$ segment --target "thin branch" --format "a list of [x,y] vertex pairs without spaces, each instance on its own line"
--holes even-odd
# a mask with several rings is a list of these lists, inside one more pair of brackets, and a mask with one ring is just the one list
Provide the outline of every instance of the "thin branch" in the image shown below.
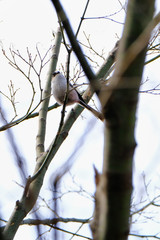
[[[40,78],[40,76],[36,70],[34,66],[34,62],[36,61],[36,55],[32,61],[31,54],[29,52],[28,47],[27,49],[28,61],[22,56],[18,50],[16,52],[14,51],[10,48],[10,53],[12,58],[11,58],[8,56],[7,55],[3,49],[2,50],[3,54],[7,60],[8,60],[10,65],[17,70],[23,74],[28,81],[31,87],[32,91],[32,96],[28,107],[25,116],[24,114],[24,118],[33,112],[38,107],[42,100],[42,94],[40,94],[40,97],[39,102],[33,110],[31,110],[32,107],[34,102],[36,91],[33,83],[30,78],[31,70],[32,68],[37,75],[39,80]],[[17,61],[16,57],[17,57],[22,60],[22,61],[28,65],[28,71],[26,74],[21,68],[18,64]],[[41,88],[40,91],[41,93]],[[23,119],[22,117],[21,119]]]
[[[150,36],[151,33],[155,27],[159,24],[160,20],[160,13],[158,13],[148,24],[143,31],[131,45],[130,45],[125,54],[121,54],[121,60],[118,62],[122,63],[125,58],[125,64],[119,68],[115,68],[118,69],[118,70],[116,74],[114,74],[113,78],[110,84],[110,86],[112,90],[110,91],[109,92],[107,88],[106,91],[102,91],[100,96],[100,101],[102,102],[102,106],[106,105],[110,97],[114,90],[115,89],[116,89],[119,83],[120,79],[119,75],[120,76],[123,75],[123,74],[126,70],[131,64],[142,50],[147,46]],[[118,63],[116,61],[115,66],[116,67]],[[103,100],[103,99],[105,99],[104,103]],[[120,72],[119,70],[120,68]]]
[[90,218],[86,219],[72,218],[65,218],[60,217],[56,218],[47,218],[42,220],[40,219],[26,219],[22,221],[21,225],[47,225],[56,224],[58,222],[68,223],[71,222],[77,223],[81,223],[85,224],[90,222]]
[[[71,240],[75,237],[73,236],[77,236],[77,234],[83,226],[84,224],[83,222],[78,228],[76,232],[74,233],[73,234],[71,238],[68,240]],[[85,238],[87,238],[86,236]]]
[[159,234],[153,235],[143,235],[131,233],[129,233],[130,236],[142,238],[147,238],[145,239],[151,238],[160,239],[160,237],[156,236]]
[[160,84],[157,84],[156,86],[147,90],[141,90],[138,92],[143,93],[148,93],[158,95],[160,94],[155,91],[160,91],[160,89],[158,88],[160,85]]
[[117,21],[111,18],[111,17],[116,15],[120,12],[121,12],[123,8],[121,5],[121,9],[120,9],[117,11],[111,14],[105,16],[95,17],[88,17],[83,19],[86,20],[93,20],[106,19],[112,21],[116,23],[123,24],[124,26],[124,23]]
[[160,54],[158,54],[158,55],[149,60],[145,62],[145,66],[146,65],[160,58]]
[[[118,41],[115,46],[111,52],[110,53],[108,57],[102,65],[98,72],[97,73],[97,78],[99,79],[103,78],[105,79],[109,74],[109,70],[110,68],[113,64],[115,60],[115,56],[117,51],[118,45]],[[14,126],[19,124],[23,121],[29,119],[39,116],[39,112],[33,113],[35,110],[39,105],[35,107],[31,112],[16,120],[11,123],[8,124],[1,127],[0,126],[0,131],[3,131]],[[89,86],[88,88],[84,94],[84,97],[86,101],[89,101],[91,98],[93,94],[93,92],[91,95],[90,88]],[[48,108],[48,112],[49,111],[60,106],[58,103],[56,103]],[[88,94],[89,92],[89,96]]]
[[[38,106],[36,106],[36,108],[32,111],[26,115],[25,115],[22,117],[14,121],[12,121],[12,122],[5,125],[1,127],[0,128],[0,132],[3,131],[5,131],[7,129],[15,126],[26,120],[34,118],[38,116],[39,116],[39,112],[37,112],[33,113]],[[57,103],[53,104],[52,106],[48,107],[48,111],[50,111],[58,107],[59,107],[61,106]]]
[[14,114],[14,116],[11,121],[12,123],[17,116],[18,116],[16,106],[15,97],[16,99],[16,94],[19,89],[19,88],[15,90],[14,87],[14,86],[11,80],[10,81],[10,85],[8,85],[9,92],[10,96],[8,96],[4,93],[1,91],[0,92],[4,97],[8,99],[11,104],[13,108]]
[[88,237],[78,234],[76,234],[72,232],[62,229],[61,228],[52,226],[54,229],[59,230],[65,233],[72,234],[70,235],[75,235],[75,236],[87,239],[92,240],[92,238]]
[[124,66],[123,70],[124,72],[127,68],[139,53],[141,52],[145,45],[147,45],[148,41],[149,38],[151,33],[155,27],[159,24],[160,20],[160,13],[158,13],[151,21],[140,35],[137,39],[130,47],[127,51],[126,55],[127,61],[128,59],[126,66]]
[[85,19],[84,15],[85,16],[87,10],[90,0],[87,1],[87,2],[82,16],[77,30],[75,35],[77,39],[77,37],[79,32],[83,21]]
[[[44,220],[36,219],[27,219],[22,221],[21,224],[22,225],[27,225],[34,226],[41,225],[45,225],[55,229],[63,232],[69,234],[74,235],[72,236],[83,237],[81,238],[92,240],[92,238],[81,235],[76,232],[76,233],[68,231],[64,229],[54,226],[53,224],[56,224],[57,222],[68,223],[72,222],[75,223],[82,223],[84,226],[84,224],[88,224],[90,221],[90,219],[85,219],[69,218],[55,218],[53,219],[42,219]],[[4,227],[1,227],[0,229],[4,230]],[[5,220],[1,220],[1,221],[6,222]]]
[[144,210],[145,210],[151,206],[160,207],[160,204],[157,204],[156,201],[160,201],[160,195],[157,196],[153,198],[153,199],[143,206],[137,210],[132,211],[132,212],[131,216],[136,215],[136,214],[144,212]]
[[91,84],[92,88],[97,94],[98,96],[99,92],[100,86],[98,82],[97,81],[96,76],[93,72],[89,65],[81,48],[76,38],[75,39],[75,34],[74,34],[69,21],[66,14],[65,13],[62,6],[58,0],[52,0],[52,2],[57,12],[57,13],[61,20],[66,31],[67,35],[69,39],[73,49],[87,77]]
[[[18,52],[13,51],[10,47],[10,52],[13,60],[12,60],[6,55],[4,51],[3,52],[4,56],[9,60],[9,62],[11,65],[13,67],[24,75],[24,76],[28,81],[30,84],[32,91],[32,96],[28,109],[26,114],[30,111],[33,104],[36,92],[34,85],[30,78],[30,73],[32,67],[33,66],[29,64],[25,59],[25,57],[24,59],[18,50],[16,51]],[[20,68],[18,64],[15,56],[17,56],[21,59],[26,63],[28,64],[29,68],[28,73],[29,75],[28,75]],[[30,58],[29,54],[28,57]]]

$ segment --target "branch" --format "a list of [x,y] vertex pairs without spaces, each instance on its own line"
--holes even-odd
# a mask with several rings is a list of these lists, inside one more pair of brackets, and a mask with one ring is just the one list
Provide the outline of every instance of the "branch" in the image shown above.
[[[150,1],[150,0],[135,1],[129,0],[128,3],[127,14],[123,34],[117,54],[117,56],[114,73],[109,85],[110,91],[107,86],[104,92],[102,88],[101,102],[103,107],[106,123],[104,149],[104,156],[103,171],[96,189],[96,199],[95,216],[97,216],[95,225],[93,228],[93,235],[94,239],[119,239],[124,240],[128,239],[129,229],[130,205],[132,190],[132,165],[134,150],[136,145],[134,137],[135,121],[136,110],[138,98],[138,94],[143,70],[145,57],[147,49],[147,45],[154,25],[152,20],[154,8],[154,0]],[[133,82],[135,87],[133,89],[132,87]]]
[[145,238],[147,239],[150,238],[160,239],[160,237],[159,237],[156,235],[143,235],[131,233],[129,235],[134,237]]
[[10,79],[10,85],[8,85],[10,96],[8,96],[4,93],[1,91],[0,92],[3,96],[9,100],[13,108],[14,114],[14,116],[11,121],[12,123],[13,121],[17,116],[16,104],[15,100],[16,98],[16,94],[19,89],[19,88],[15,90],[14,87],[14,85],[12,81]]
[[78,34],[80,30],[82,23],[85,18],[84,17],[86,13],[90,0],[87,1],[87,2],[82,16],[77,30],[75,36],[77,37]]
[[[54,218],[52,219],[42,219],[44,220],[36,219],[27,219],[22,221],[21,224],[22,225],[33,225],[31,226],[45,225],[55,229],[61,231],[65,233],[70,234],[74,236],[80,237],[91,240],[91,238],[76,233],[68,231],[64,229],[63,229],[55,226],[53,225],[59,222],[66,223],[74,222],[72,223],[79,223],[86,224],[90,222],[90,219],[84,219],[68,218]],[[1,230],[2,228],[2,231],[4,227],[0,227]],[[3,220],[1,221],[5,222],[7,221]]]
[[[19,51],[16,52],[14,51],[10,48],[10,53],[12,57],[12,59],[8,57],[3,49],[2,50],[3,54],[9,62],[10,65],[24,75],[24,76],[28,81],[31,87],[32,91],[32,97],[26,114],[30,111],[33,104],[36,92],[34,85],[30,78],[30,74],[31,68],[34,68],[33,64],[36,58],[36,55],[35,58],[32,64],[30,62],[30,55],[28,50],[27,48],[28,59],[29,57],[29,62],[23,58]],[[18,65],[16,57],[17,56],[22,60],[28,65],[28,73],[25,73],[22,68]]]
[[[58,132],[57,136],[56,136],[54,141],[53,141],[48,149],[44,155],[42,155],[42,159],[41,162],[43,162],[40,166],[36,173],[31,177],[30,181],[34,181],[37,177],[39,175],[45,170],[43,169],[47,169],[52,159],[53,158],[63,142],[66,138],[72,126],[77,119],[80,115],[84,109],[82,106],[78,105],[73,109],[72,109],[66,120],[60,133]],[[109,72],[110,67],[111,67],[115,60],[115,54],[117,50],[117,45],[112,51],[104,63],[99,70],[96,75],[98,80],[99,79],[100,79],[107,76],[107,72]],[[84,93],[83,95],[83,99],[87,102],[92,98],[93,94],[89,86]]]
[[[121,53],[118,55],[122,58],[121,59],[118,63],[116,61],[115,68],[118,69],[118,70],[114,78],[113,77],[109,87],[106,88],[106,91],[102,91],[99,96],[99,97],[103,107],[107,102],[112,94],[114,89],[116,89],[120,81],[120,78],[117,76],[123,75],[123,74],[127,69],[135,60],[138,55],[142,52],[144,48],[148,45],[148,40],[149,42],[150,35],[154,28],[159,24],[160,20],[160,13],[158,13],[145,27],[139,36],[132,43],[127,49],[125,52],[125,54]],[[126,62],[120,67],[116,65],[122,62]],[[122,85],[121,88],[126,86]],[[121,39],[120,44],[122,41]],[[105,103],[104,101],[105,98]]]
[[38,131],[36,139],[36,147],[37,157],[39,157],[44,151],[44,144],[46,128],[46,121],[48,108],[51,92],[51,84],[52,74],[55,70],[56,68],[59,51],[62,37],[60,29],[58,29],[56,36],[55,42],[55,46],[53,50],[53,54],[50,65],[50,69],[48,75],[45,88],[43,94],[43,99],[44,99],[41,105],[41,107],[39,113],[39,124]]
[[160,54],[156,55],[158,56],[153,57],[153,58],[148,60],[148,61],[145,62],[145,66],[146,65],[160,58]]
[[[8,240],[9,240],[13,239],[20,224],[29,211],[32,209],[36,201],[39,194],[39,192],[43,183],[43,179],[46,171],[48,169],[44,169],[46,170],[34,180],[36,181],[30,182],[30,176],[26,184],[21,200],[16,202],[16,205],[10,218],[3,232],[4,238]],[[39,114],[39,117],[45,119],[48,108],[49,99],[50,95],[50,86],[51,76],[52,70],[53,72],[56,67],[57,59],[57,53],[58,55],[60,45],[58,40],[57,40],[51,61],[50,70],[48,77],[48,79],[46,88],[46,92],[44,92],[44,102],[42,102],[42,107]],[[42,122],[40,127],[44,127],[44,129],[39,129],[40,137],[38,141],[43,144],[44,135],[43,135],[45,132],[45,127]],[[35,173],[41,164],[42,164],[41,159],[43,158],[39,158],[38,157],[37,162],[35,169]],[[60,32],[58,32],[57,37],[60,41],[61,43],[61,36]],[[41,147],[40,150],[36,152],[41,153]]]
[[[39,133],[41,133],[41,136],[39,136],[39,143],[42,143],[42,146],[38,146],[37,156],[39,156],[37,162],[33,176],[29,177],[22,196],[21,200],[16,202],[16,206],[4,230],[4,236],[9,240],[13,238],[18,228],[20,223],[27,214],[32,208],[36,201],[43,182],[44,177],[48,167],[52,159],[60,147],[63,142],[66,138],[70,129],[83,110],[83,107],[77,105],[70,113],[63,126],[61,133],[57,135],[55,139],[46,152],[43,152],[44,147],[43,144],[45,133],[45,129],[42,133],[39,129]],[[110,55],[102,67],[97,74],[97,77],[103,77],[106,73],[114,61],[113,55]],[[88,88],[84,95],[88,100],[93,96],[93,92]],[[48,108],[47,101],[46,103],[41,110],[41,116],[44,118]],[[54,70],[52,65],[50,72]],[[41,125],[45,127],[42,122]],[[50,85],[49,81],[47,85]],[[46,97],[48,97],[48,91]]]
[[67,233],[73,235],[72,237],[77,236],[77,237],[81,237],[87,239],[92,240],[92,238],[88,237],[75,233],[68,231],[58,227],[55,227],[51,226],[55,229],[61,231],[65,233]]
[[[148,203],[144,205],[140,208],[136,210],[132,210],[132,212],[130,216],[132,217],[133,216],[137,214],[140,214],[149,207],[151,206],[160,207],[160,204],[157,204],[156,201],[159,201],[160,197],[160,195],[159,195],[155,197],[150,201],[149,199],[148,201],[149,201]],[[145,201],[143,202],[146,202],[147,200]],[[141,204],[141,203],[142,202],[138,203]]]
[[57,217],[59,218],[55,218],[43,219],[44,220],[38,219],[26,219],[22,221],[21,225],[50,225],[55,224],[59,222],[67,223],[71,222],[78,223],[84,223],[82,224],[89,223],[90,221],[90,217],[89,219],[85,219],[71,218],[65,218]]
[[[31,111],[31,112],[26,115],[25,115],[22,117],[16,120],[6,124],[1,127],[0,128],[0,132],[3,131],[7,130],[7,129],[15,126],[26,120],[31,119],[35,117],[39,116],[39,112],[31,113],[34,111]],[[48,107],[48,111],[50,111],[60,106],[58,103],[53,104],[52,106]]]
[[52,0],[52,2],[62,23],[63,23],[63,27],[65,28],[66,32],[71,44],[74,51],[85,73],[85,74],[90,82],[92,87],[93,91],[95,91],[97,95],[99,94],[100,86],[100,85],[97,81],[96,76],[93,72],[88,63],[85,57],[85,55],[82,50],[74,34],[67,16],[65,12],[64,11],[62,6],[58,0]]
[[102,19],[103,20],[104,19],[112,21],[119,24],[123,24],[124,26],[124,23],[117,21],[111,18],[112,17],[115,15],[116,15],[123,10],[123,7],[121,7],[120,10],[117,11],[111,14],[105,16],[93,17],[88,17],[83,19],[86,20],[95,20]]
[[[34,57],[33,59],[27,47],[27,54],[28,58],[27,60],[22,56],[18,50],[14,51],[10,48],[11,59],[8,55],[7,55],[3,49],[2,50],[3,53],[5,57],[9,62],[10,65],[24,75],[26,79],[27,79],[31,87],[32,91],[32,96],[28,107],[25,114],[21,117],[18,119],[14,121],[13,120],[15,117],[6,125],[5,125],[0,128],[0,132],[14,126],[27,119],[36,116],[33,114],[32,116],[32,114],[39,106],[45,99],[46,98],[42,98],[41,76],[41,72],[44,67],[50,60],[46,60],[46,58],[48,54],[51,49],[51,47],[47,50],[43,57],[41,55],[37,46],[36,47],[37,53]],[[32,108],[33,104],[35,100],[35,95],[36,93],[34,84],[32,80],[31,79],[31,70],[35,73],[38,79],[40,94],[39,101],[33,109]],[[4,95],[7,99],[9,99],[14,109],[15,115],[17,116],[15,105],[15,96],[17,89],[15,92],[14,90],[12,82],[11,83],[11,87],[9,87],[10,93],[11,96],[9,97],[3,93],[1,91],[0,93]],[[28,69],[26,72],[21,68],[17,62],[17,57],[21,60],[27,65]],[[38,54],[40,61],[40,66],[38,70],[37,70],[35,66],[35,62],[37,58],[37,55]]]

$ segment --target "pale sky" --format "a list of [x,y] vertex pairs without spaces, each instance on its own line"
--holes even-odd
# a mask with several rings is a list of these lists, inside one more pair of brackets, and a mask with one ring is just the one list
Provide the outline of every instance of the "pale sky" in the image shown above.
[[[36,45],[40,48],[42,55],[53,44],[52,33],[56,32],[58,26],[57,19],[54,9],[50,1],[42,0],[2,0],[0,3],[0,37],[1,45],[8,54],[10,46],[25,55],[27,46],[34,56]],[[159,180],[160,168],[159,160],[160,154],[160,142],[159,138],[160,132],[160,119],[159,108],[160,96],[142,93],[140,99],[137,115],[137,127],[135,135],[138,145],[135,154],[135,162],[134,167],[136,171],[134,182],[136,188],[142,180],[141,173],[144,172],[151,178],[156,185]],[[75,156],[76,162],[73,168],[76,177],[76,181],[88,191],[93,192],[94,187],[93,180],[93,171],[90,171],[94,163],[99,170],[101,170],[103,154],[103,124],[100,122],[96,122],[93,131],[87,136],[85,144]],[[20,181],[12,158],[12,154],[4,132],[0,134],[1,149],[3,161],[3,166],[0,170],[1,185],[0,190],[3,195],[0,201],[0,208],[5,219],[9,217],[13,209],[16,200],[21,197],[21,188],[15,183]],[[121,35],[123,25],[109,20],[85,20],[82,27],[79,37],[80,41],[85,41],[84,32],[89,36],[92,43],[96,50],[101,53],[103,48],[106,57],[113,47],[117,40]],[[51,165],[45,180],[44,187],[41,192],[41,196],[51,195],[48,188],[48,183],[57,166],[60,166],[70,155],[75,148],[82,133],[84,133],[87,126],[95,118],[86,110],[83,114],[85,121],[80,117],[71,131],[67,140],[60,149]],[[22,75],[15,71],[8,63],[0,51],[0,73],[1,91],[7,93],[10,80],[14,82],[16,88],[21,88],[17,95],[17,108],[21,115],[27,106],[30,89]],[[30,175],[34,170],[35,153],[35,140],[37,129],[37,120],[29,120],[12,129],[20,146],[21,153],[27,161]],[[91,1],[87,13],[87,17],[108,15],[119,11],[121,7],[118,0],[109,1],[101,1],[101,5],[96,1]],[[76,30],[85,5],[86,1],[78,1],[78,5],[76,0],[61,0],[62,4],[69,15],[72,26]],[[148,78],[151,80],[142,88],[153,87],[159,83],[159,73],[157,73],[159,66],[159,59],[156,62],[146,66],[144,74],[144,79]],[[74,213],[74,217],[87,217],[85,216],[79,216],[83,208],[84,214],[88,210],[87,218],[92,214],[92,206],[88,207],[90,200],[83,198],[79,199],[77,195],[72,195],[72,202],[74,197],[75,206],[73,208]],[[48,119],[48,123],[46,145],[50,143],[57,129],[60,117],[60,109],[49,114]],[[66,217],[73,217],[73,212],[71,212],[70,199],[65,198],[61,212]],[[22,227],[16,235],[15,240],[24,239],[31,239],[29,230],[33,227],[26,227],[25,235]],[[66,52],[62,46],[58,63],[58,67],[66,62]],[[124,11],[122,10],[113,18],[117,21],[123,22],[124,18]],[[66,189],[70,188],[73,189],[71,176],[67,176],[68,186],[65,181]],[[4,101],[8,117],[12,112],[9,106],[9,102]],[[137,188],[138,198],[143,192],[143,187]],[[47,70],[46,66],[43,75],[45,80]],[[99,65],[103,61],[99,59]],[[54,103],[53,97],[50,103]],[[91,158],[89,153],[93,153]],[[160,11],[160,6],[157,7]]]

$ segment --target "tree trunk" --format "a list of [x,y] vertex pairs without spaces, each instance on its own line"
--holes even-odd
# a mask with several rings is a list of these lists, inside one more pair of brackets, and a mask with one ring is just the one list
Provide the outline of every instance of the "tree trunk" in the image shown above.
[[140,36],[150,23],[153,17],[154,5],[154,0],[130,0],[128,3],[127,14],[124,29],[117,56],[115,71],[111,80],[111,82],[106,91],[103,88],[103,97],[101,100],[106,121],[105,132],[104,161],[102,174],[99,178],[97,185],[96,195],[95,216],[94,220],[92,224],[93,236],[94,239],[103,240],[124,240],[128,238],[129,230],[130,205],[132,190],[132,166],[134,150],[136,145],[134,136],[136,108],[138,99],[138,94],[141,81],[147,47],[149,39],[149,33],[145,38],[142,45]]

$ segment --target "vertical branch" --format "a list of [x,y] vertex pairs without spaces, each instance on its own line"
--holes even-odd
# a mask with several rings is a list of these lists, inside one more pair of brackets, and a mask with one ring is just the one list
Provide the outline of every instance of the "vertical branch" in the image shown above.
[[54,72],[56,68],[57,61],[60,47],[61,41],[61,32],[59,28],[56,35],[55,43],[55,47],[53,49],[53,55],[51,59],[50,68],[48,74],[48,79],[47,79],[45,88],[43,94],[43,99],[39,113],[39,124],[38,131],[36,139],[36,147],[37,157],[39,157],[41,153],[42,153],[46,150],[44,150],[44,146],[46,127],[46,120],[48,108],[50,98],[51,90],[51,84],[52,72]]
[[[130,0],[128,3],[127,15],[122,38],[117,56],[117,61],[115,71],[113,75],[112,82],[116,81],[117,85],[111,89],[110,95],[107,103],[104,104],[104,113],[106,121],[105,136],[103,172],[98,185],[97,190],[99,194],[97,194],[98,213],[99,217],[97,227],[95,239],[102,240],[106,239],[115,240],[115,239],[124,240],[128,239],[129,229],[130,204],[132,189],[132,165],[134,150],[136,145],[134,137],[136,107],[138,99],[138,94],[143,70],[149,35],[146,35],[147,39],[146,38],[140,51],[133,57],[130,53],[128,56],[128,50],[132,44],[139,44],[139,37],[146,29],[152,20],[154,8],[154,0],[136,0],[134,1]],[[103,96],[105,101],[105,93]],[[133,60],[129,62],[130,58]]]
[[[3,232],[3,234],[4,238],[8,240],[12,240],[14,237],[20,225],[20,224],[24,218],[33,207],[35,204],[39,194],[39,192],[42,186],[45,173],[47,169],[43,169],[45,170],[39,174],[35,180],[31,182],[30,177],[28,180],[25,187],[21,200],[16,202],[16,205],[10,218],[7,223]],[[61,33],[58,29],[58,32],[56,38],[55,47],[53,50],[53,56],[52,58],[47,81],[45,90],[43,95],[44,99],[42,103],[42,106],[39,113],[39,126],[37,140],[37,157],[39,157],[42,152],[43,150],[44,152],[44,146],[45,132],[46,126],[45,126],[49,100],[50,94],[51,77],[52,73],[56,67],[57,59],[60,47],[61,41]],[[41,158],[37,158],[37,163],[35,168],[35,172],[38,170],[44,159],[43,155]]]

